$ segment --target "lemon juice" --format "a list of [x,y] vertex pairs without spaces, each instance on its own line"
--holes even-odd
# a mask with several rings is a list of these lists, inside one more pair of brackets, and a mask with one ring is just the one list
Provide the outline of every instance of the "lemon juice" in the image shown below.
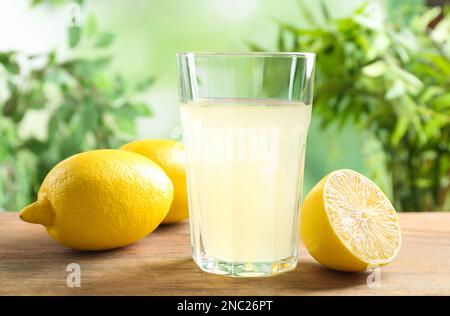
[[[192,244],[194,248],[194,259],[207,265],[206,269],[211,270],[213,264],[219,271],[221,261],[234,268],[242,264],[243,269],[250,264],[252,272],[255,264],[280,263],[279,269],[283,270],[283,262],[290,262],[290,268],[296,264],[298,225],[298,216],[302,186],[306,138],[311,116],[311,106],[296,102],[273,99],[212,99],[181,104],[181,115],[187,159],[187,174]],[[232,271],[233,275],[239,274]]]

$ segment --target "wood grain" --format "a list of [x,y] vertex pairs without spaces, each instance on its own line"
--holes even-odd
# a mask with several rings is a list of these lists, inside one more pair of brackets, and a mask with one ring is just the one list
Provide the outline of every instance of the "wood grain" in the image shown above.
[[[450,295],[450,213],[401,213],[400,217],[403,234],[403,246],[396,260],[381,270],[381,287],[367,287],[368,273],[341,273],[324,268],[313,260],[301,244],[299,264],[296,270],[270,278],[247,279],[231,278],[203,273],[191,259],[188,227],[187,223],[161,227],[147,238],[127,247],[110,251],[96,252],[83,252],[67,249],[54,242],[47,234],[42,226],[24,223],[19,220],[17,213],[0,212],[0,295]],[[81,288],[67,288],[66,283],[67,274],[66,267],[72,261],[81,265]]]

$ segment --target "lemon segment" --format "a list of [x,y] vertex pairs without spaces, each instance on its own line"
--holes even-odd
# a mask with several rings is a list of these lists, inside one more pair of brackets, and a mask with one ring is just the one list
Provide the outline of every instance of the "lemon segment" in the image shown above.
[[343,271],[364,271],[369,266],[382,266],[392,261],[398,253],[401,243],[401,233],[397,215],[391,203],[381,190],[370,180],[357,172],[345,169],[333,172],[320,181],[307,196],[302,207],[301,222],[301,235],[304,243],[309,252],[317,261],[330,268]]

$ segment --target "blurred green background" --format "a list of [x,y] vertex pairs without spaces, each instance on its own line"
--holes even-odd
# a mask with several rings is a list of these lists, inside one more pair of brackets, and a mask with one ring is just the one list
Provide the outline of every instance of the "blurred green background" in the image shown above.
[[[249,43],[270,51],[279,50],[279,27],[275,21],[279,20],[302,28],[312,27],[310,19],[301,14],[301,6],[308,7],[310,14],[320,16],[322,2],[335,19],[349,15],[365,2],[358,0],[338,0],[310,1],[288,0],[165,0],[103,1],[87,0],[82,5],[82,23],[86,23],[89,16],[95,15],[97,28],[110,31],[115,40],[101,49],[112,57],[105,72],[109,74],[119,74],[122,81],[131,86],[138,85],[150,77],[155,79],[148,88],[139,92],[139,102],[149,105],[152,114],[146,113],[141,118],[139,110],[132,119],[136,118],[136,131],[118,140],[106,141],[106,145],[117,144],[132,138],[171,138],[179,125],[178,101],[175,56],[176,51],[247,51],[251,49]],[[79,56],[86,58],[97,55],[97,49],[82,43],[71,49],[67,44],[67,18],[69,1],[19,1],[7,0],[0,3],[0,51],[16,51],[31,54],[44,54],[54,49],[61,59]],[[376,155],[364,154],[362,145],[367,141],[349,121],[341,131],[334,126],[326,129],[320,127],[318,114],[313,116],[307,147],[304,192],[308,192],[316,182],[330,171],[341,168],[351,168],[369,176],[373,175],[373,169],[368,168],[367,156],[371,159]],[[48,122],[49,110],[45,107],[27,112],[18,127],[18,137],[44,139]],[[373,1],[383,7],[389,16],[395,16],[399,8],[424,3],[419,0]],[[391,180],[383,164],[379,163],[376,181],[388,195],[392,197]],[[4,196],[0,209],[20,208],[27,199],[17,200],[9,204]],[[65,156],[61,154],[48,159],[53,163]],[[50,155],[50,148],[36,150]],[[33,188],[30,192],[24,193],[31,197],[37,189]],[[365,151],[370,150],[370,146],[365,146]],[[4,184],[5,190],[12,190]],[[114,94],[110,93],[111,100]]]
[[[88,7],[97,12],[101,22],[118,35],[114,46],[115,54],[114,68],[122,73],[131,81],[153,73],[158,79],[148,94],[151,105],[155,115],[151,118],[139,121],[139,137],[170,137],[173,128],[179,125],[176,65],[174,56],[177,51],[249,51],[247,42],[251,41],[268,50],[276,51],[277,33],[277,25],[273,22],[274,18],[308,27],[308,22],[302,20],[299,10],[299,1],[295,0],[276,1],[272,0],[199,0],[185,1],[170,0],[166,1],[134,1],[132,6],[120,1],[90,1]],[[313,118],[307,151],[304,192],[308,192],[317,181],[330,171],[340,168],[351,168],[366,173],[360,141],[351,125],[338,135],[332,130],[325,132],[320,130],[317,121]],[[351,13],[364,1],[324,1],[338,17]],[[303,1],[315,11],[319,2]],[[387,5],[383,0],[378,2]]]

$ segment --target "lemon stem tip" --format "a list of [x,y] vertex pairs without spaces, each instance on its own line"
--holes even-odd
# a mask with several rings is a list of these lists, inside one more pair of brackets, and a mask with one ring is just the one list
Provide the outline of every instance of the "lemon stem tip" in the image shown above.
[[52,226],[54,222],[54,212],[50,204],[50,203],[46,197],[41,197],[37,201],[30,204],[21,210],[19,217],[22,221],[28,222],[30,223],[41,224],[45,226]]

